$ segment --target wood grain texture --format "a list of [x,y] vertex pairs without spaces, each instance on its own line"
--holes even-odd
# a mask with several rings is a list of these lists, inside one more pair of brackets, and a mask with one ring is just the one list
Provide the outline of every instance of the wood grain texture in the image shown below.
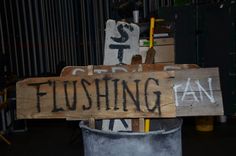
[[[17,82],[17,114],[18,118],[57,118],[78,119],[87,119],[91,118],[100,119],[123,118],[154,118],[165,117],[186,116],[223,115],[223,106],[220,86],[220,82],[218,68],[210,68],[188,69],[196,66],[194,65],[169,65],[164,64],[158,65],[154,64],[143,65],[116,66],[102,66],[84,67],[66,67],[62,72],[63,77],[55,77],[33,78]],[[157,109],[153,112],[148,111],[146,104],[147,101],[151,108],[155,105],[158,98],[156,90],[161,93],[160,100],[161,112]],[[139,96],[140,111],[138,111],[135,102]],[[40,113],[38,112],[37,99],[40,99]],[[151,78],[145,93],[145,84],[150,77]],[[106,69],[106,73],[97,73],[96,69],[100,71]],[[76,109],[73,111],[73,100],[76,104]],[[88,71],[92,72],[94,75],[88,76]],[[119,70],[113,74],[114,68]],[[41,85],[36,85],[33,83],[41,83]],[[136,94],[137,86],[138,84],[138,94]],[[75,69],[75,75],[71,76]],[[158,79],[158,85],[154,80]],[[107,107],[106,103],[109,103],[109,107]],[[100,109],[98,111],[98,105],[100,105]],[[91,106],[91,109],[85,109]],[[114,86],[118,86],[116,90]]]
[[[132,72],[138,72],[138,71],[141,65],[142,66],[142,70],[143,72],[160,71],[166,71],[181,70],[198,67],[197,65],[193,64],[135,64],[133,65],[101,65],[93,66],[93,74],[115,73]],[[62,69],[60,77],[61,76],[84,76],[88,75],[88,67],[86,66],[67,66]]]
[[135,55],[132,57],[131,64],[142,64],[142,56],[140,55]]
[[132,119],[132,131],[135,132],[139,132],[140,130],[139,123],[139,119]]
[[[142,56],[140,55],[134,55],[132,58],[131,63],[132,65],[136,64],[140,64],[139,67],[140,68],[136,71],[141,72],[143,71],[142,64]],[[144,118],[138,118],[140,119],[132,119],[131,121],[132,131],[135,132],[139,132],[140,130],[143,131],[143,129],[140,129],[140,120],[143,119],[144,122]]]
[[144,132],[145,126],[145,122],[144,118],[140,118],[138,119],[139,125],[139,132]]
[[95,129],[95,119],[93,118],[89,118],[88,122],[89,120],[89,127]]
[[[18,118],[71,118],[84,119],[93,118],[97,119],[116,118],[128,118],[151,117],[157,118],[158,117],[175,117],[175,107],[173,99],[172,82],[169,78],[168,72],[159,71],[161,72],[152,72],[124,73],[105,74],[88,76],[72,77],[59,77],[37,78],[27,79],[17,83],[17,112]],[[150,109],[156,106],[157,96],[157,91],[161,93],[160,100],[160,107],[161,113],[158,108],[152,112],[147,108],[146,103],[148,103]],[[137,106],[135,104],[135,100],[137,100],[137,95],[139,100],[140,110],[137,110]],[[73,101],[76,101],[76,110],[70,110],[73,106]],[[38,93],[36,84],[41,84]],[[40,111],[38,108],[38,98],[40,99]],[[117,89],[114,88],[116,81]],[[109,105],[107,108],[107,101]],[[138,92],[137,90],[137,86],[138,84]],[[105,94],[107,94],[107,100]]]
[[156,52],[153,47],[151,49],[150,47],[148,51],[147,52],[146,59],[145,60],[145,64],[153,64],[154,62],[154,60]]
[[223,115],[223,105],[220,84],[218,68],[200,68],[198,69],[192,69],[176,71],[175,76],[174,83],[175,101],[177,108],[177,116],[194,116],[219,115]]

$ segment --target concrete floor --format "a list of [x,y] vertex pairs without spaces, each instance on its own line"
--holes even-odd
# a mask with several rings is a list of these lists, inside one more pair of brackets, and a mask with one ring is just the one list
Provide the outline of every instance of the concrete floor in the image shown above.
[[[54,155],[59,156],[79,156],[79,155],[83,156],[83,144],[81,132],[78,126],[78,122],[73,121],[67,122],[63,120],[28,120],[28,132],[10,133],[5,136],[12,142],[11,146],[6,145],[1,139],[0,142],[0,156],[50,156]],[[182,135],[182,146],[183,156],[208,156],[212,155],[217,156],[228,156],[236,155],[236,148],[235,144],[236,140],[236,118],[231,118],[224,124],[215,122],[214,127],[214,131],[210,132],[199,132],[195,130],[194,118],[183,118]]]

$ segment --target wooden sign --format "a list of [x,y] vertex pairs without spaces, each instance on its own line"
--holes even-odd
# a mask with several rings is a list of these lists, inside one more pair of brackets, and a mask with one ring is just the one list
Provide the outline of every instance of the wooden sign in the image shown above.
[[105,44],[104,61],[104,65],[125,64],[130,64],[131,62],[132,56],[139,53],[139,35],[140,33],[139,26],[135,24],[131,23],[131,24],[124,22],[119,21],[117,22],[113,20],[108,20],[106,24],[106,31]]
[[193,68],[198,68],[198,66],[194,64],[136,64],[132,65],[107,65],[87,66],[68,66],[62,69],[61,75],[59,76],[80,76],[93,75],[109,73],[120,73],[127,72],[131,73],[136,72],[149,72],[154,71],[152,72],[159,71],[166,71],[181,70]]
[[[89,66],[69,66],[64,68],[61,73],[61,76],[84,76],[94,74],[94,75],[98,74],[111,73],[119,73],[128,72],[130,73],[135,72],[139,72],[146,71],[144,72],[159,71],[177,70],[193,68],[198,68],[198,66],[194,64],[178,64],[180,65],[172,64],[136,64],[134,65],[109,65]],[[131,120],[127,119],[120,120],[116,119],[118,120],[103,120],[102,123],[102,129],[105,130],[120,131],[122,130],[127,131],[132,129],[131,122]]]
[[95,75],[91,76],[69,77],[30,78],[17,83],[17,112],[18,118],[66,118],[87,119],[92,117],[97,119],[116,118],[160,117],[176,117],[172,88],[173,86],[172,81],[168,72],[161,71],[161,72],[126,73],[108,74]]
[[177,116],[202,116],[219,115],[223,115],[223,110],[222,95],[220,85],[219,73],[217,68],[200,68],[198,69],[188,69],[187,72],[184,70],[177,71],[175,74],[174,84],[174,88],[173,89],[175,93],[175,103],[177,107]]
[[[142,117],[153,118],[165,117],[188,116],[217,115],[223,115],[223,108],[218,69],[212,68],[186,69],[192,66],[182,65],[132,65],[128,66],[103,66],[73,67],[67,67],[61,72],[64,77],[32,78],[17,82],[17,112],[18,118],[57,118],[84,119],[93,118],[100,119],[123,118],[138,118]],[[128,73],[104,73],[99,70],[111,71],[115,69],[126,70]],[[157,71],[161,69],[169,70],[167,71]],[[93,74],[99,71],[100,74]],[[74,73],[73,76],[68,76]],[[134,70],[140,72],[133,72]],[[142,70],[147,72],[141,72]]]

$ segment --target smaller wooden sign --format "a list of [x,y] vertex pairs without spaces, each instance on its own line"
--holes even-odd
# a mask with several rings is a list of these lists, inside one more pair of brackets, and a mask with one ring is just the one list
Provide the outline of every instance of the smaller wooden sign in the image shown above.
[[[193,68],[198,68],[198,66],[194,64],[136,64],[132,65],[101,65],[93,66],[92,71],[94,75],[100,74],[115,73],[122,73],[126,72],[130,73],[139,72],[149,72],[164,71],[183,70]],[[64,68],[63,68],[60,76],[64,77],[67,76],[71,77],[72,76],[85,76],[89,75],[89,67],[91,66],[68,66]]]
[[219,115],[223,115],[223,107],[221,91],[220,84],[219,73],[217,68],[201,68],[197,69],[188,69],[187,72],[185,70],[181,70],[177,72],[176,71],[174,82],[174,87],[173,89],[175,93],[175,103],[177,107],[177,116],[202,116]]

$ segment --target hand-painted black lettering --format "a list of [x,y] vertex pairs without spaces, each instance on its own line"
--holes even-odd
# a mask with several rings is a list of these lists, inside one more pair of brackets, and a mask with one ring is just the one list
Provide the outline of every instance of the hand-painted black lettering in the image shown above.
[[123,125],[127,130],[128,126],[128,125],[126,121],[124,120],[126,119],[120,119]]
[[70,104],[68,96],[67,87],[68,81],[64,81],[64,89],[65,95],[66,105],[69,110],[75,110],[76,108],[77,99],[76,94],[76,85],[77,81],[73,81],[73,87],[74,91],[73,100],[72,106],[70,106]]
[[122,64],[123,56],[124,49],[130,49],[130,45],[120,45],[112,44],[108,46],[110,47],[108,48],[114,49],[118,49],[118,53],[117,57],[119,61],[120,64]]
[[[153,92],[156,96],[157,97],[156,100],[156,105],[158,109],[159,115],[161,115],[161,108],[160,103],[160,99],[161,95],[160,97],[161,93],[160,91],[155,91],[157,92]],[[150,110],[153,111],[157,108],[153,108],[153,109]]]
[[99,111],[101,106],[100,97],[105,97],[106,110],[109,110],[110,109],[109,104],[109,95],[108,84],[108,80],[112,79],[110,78],[105,77],[105,78],[102,79],[105,81],[105,94],[100,94],[99,85],[100,79],[95,79],[96,90],[97,100],[97,107]]
[[123,43],[127,41],[129,38],[128,34],[125,30],[122,24],[120,24],[117,28],[118,31],[120,35],[121,36],[117,38],[115,37],[111,37],[112,40],[119,43]]
[[109,130],[113,131],[114,125],[115,120],[113,119],[111,119],[109,123]]
[[159,85],[159,83],[158,79],[150,78],[148,78],[145,83],[145,100],[146,106],[148,110],[148,111],[153,112],[154,112],[157,107],[160,115],[161,112],[159,111],[161,110],[160,107],[160,97],[161,93],[162,92],[158,91],[153,92],[157,97],[155,104],[153,107],[154,108],[150,108],[148,101],[148,87],[149,83],[151,80],[155,82],[156,85]]
[[118,105],[117,107],[118,93],[118,83],[119,79],[116,79],[112,80],[114,83],[114,110],[119,110]]
[[57,108],[56,94],[56,82],[54,81],[49,81],[49,85],[51,86],[52,84],[53,90],[53,108],[52,112],[55,112],[64,111],[64,109],[60,107],[61,108]]
[[91,85],[91,83],[84,79],[81,79],[81,83],[87,97],[88,101],[88,105],[87,108],[84,104],[83,106],[83,110],[87,110],[91,109],[92,105],[92,100],[88,91],[86,87],[86,85]]
[[127,92],[133,101],[136,107],[137,112],[138,111],[142,111],[140,109],[139,92],[139,87],[138,82],[139,84],[140,80],[134,80],[134,81],[136,85],[136,98],[135,100],[134,96],[128,87],[127,83],[124,79],[122,82],[123,90],[123,109],[124,111],[128,111],[126,107],[126,101],[127,103],[126,96],[126,92]]
[[132,25],[125,24],[124,27],[128,29],[132,32],[134,28],[133,29]]
[[36,107],[38,112],[41,112],[40,101],[40,97],[45,95],[48,93],[44,92],[40,92],[40,85],[49,84],[48,80],[47,82],[35,83],[31,83],[27,85],[30,86],[35,86],[36,88],[36,97],[37,95]]

